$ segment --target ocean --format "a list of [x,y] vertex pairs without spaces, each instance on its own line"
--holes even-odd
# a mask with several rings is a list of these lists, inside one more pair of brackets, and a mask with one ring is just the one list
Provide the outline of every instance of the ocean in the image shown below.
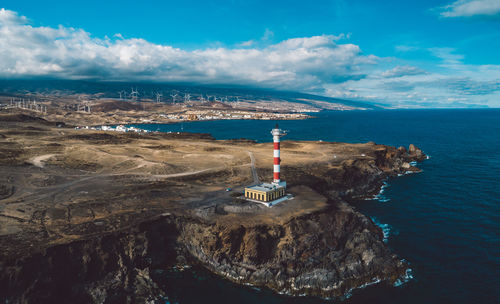
[[[283,140],[316,140],[357,143],[372,141],[381,144],[408,147],[412,142],[431,157],[419,165],[423,172],[389,179],[381,194],[376,199],[351,202],[357,209],[374,220],[384,231],[390,249],[411,264],[413,279],[397,288],[383,283],[356,290],[344,303],[500,303],[500,176],[500,109],[452,110],[402,110],[323,112],[313,114],[317,118],[300,121],[278,121],[280,127],[290,132]],[[161,272],[162,284],[169,298],[168,303],[323,303],[332,301],[308,297],[295,298],[274,293],[268,290],[237,285],[219,278],[198,266],[182,271]],[[160,125],[135,125],[149,130],[211,133],[216,139],[248,138],[263,142],[271,142],[270,129],[278,122],[274,121],[226,120],[222,121],[206,121]]]

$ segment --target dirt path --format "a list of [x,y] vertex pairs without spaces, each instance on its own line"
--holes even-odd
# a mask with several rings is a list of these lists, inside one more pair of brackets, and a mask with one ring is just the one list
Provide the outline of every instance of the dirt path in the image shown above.
[[47,154],[45,155],[37,156],[30,159],[29,162],[33,164],[35,166],[42,168],[44,167],[44,163],[43,162],[49,159],[54,156],[56,155],[54,154]]
[[194,171],[188,171],[179,173],[167,174],[160,175],[148,174],[139,174],[142,175],[150,175],[151,177],[160,178],[166,178],[179,177],[193,175],[209,171],[213,170],[222,169],[220,168],[208,168],[206,169]]

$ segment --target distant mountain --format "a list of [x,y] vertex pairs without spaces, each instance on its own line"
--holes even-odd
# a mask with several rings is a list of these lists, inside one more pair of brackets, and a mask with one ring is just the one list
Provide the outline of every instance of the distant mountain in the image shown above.
[[7,80],[2,79],[0,83],[0,94],[7,96],[30,95],[47,95],[60,96],[83,95],[90,99],[111,98],[129,97],[133,89],[138,92],[138,100],[155,100],[157,92],[162,95],[162,100],[167,102],[173,99],[172,95],[178,94],[177,100],[182,100],[187,93],[192,99],[208,98],[217,99],[229,102],[236,101],[277,101],[292,102],[311,105],[323,109],[370,109],[383,108],[384,105],[358,101],[353,101],[297,92],[269,90],[232,86],[200,86],[188,84],[164,83],[124,82],[109,82],[81,80],[37,79]]

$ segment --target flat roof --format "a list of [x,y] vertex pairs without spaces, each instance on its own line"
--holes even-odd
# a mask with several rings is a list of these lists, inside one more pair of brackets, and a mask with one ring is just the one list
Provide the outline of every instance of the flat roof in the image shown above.
[[248,189],[265,192],[273,191],[274,190],[284,188],[283,186],[269,183],[263,183],[258,185],[247,187],[246,188]]

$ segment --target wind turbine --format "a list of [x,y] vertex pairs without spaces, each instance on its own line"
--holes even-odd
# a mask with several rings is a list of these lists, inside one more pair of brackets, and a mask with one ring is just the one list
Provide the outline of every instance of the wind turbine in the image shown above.
[[176,97],[179,95],[176,93],[174,94],[170,94],[170,95],[172,98],[174,104],[176,101]]
[[156,94],[156,102],[158,103],[162,102],[161,101],[162,94],[158,92]]
[[190,102],[191,95],[189,94],[185,94],[184,97],[184,101],[186,102]]
[[131,91],[131,95],[130,93],[131,98],[133,101],[137,101],[138,96],[139,94],[137,88],[136,88],[135,92],[133,88],[132,87]]
[[120,96],[120,100],[123,100],[123,97],[126,97],[126,92],[122,90],[123,91],[118,92]]

